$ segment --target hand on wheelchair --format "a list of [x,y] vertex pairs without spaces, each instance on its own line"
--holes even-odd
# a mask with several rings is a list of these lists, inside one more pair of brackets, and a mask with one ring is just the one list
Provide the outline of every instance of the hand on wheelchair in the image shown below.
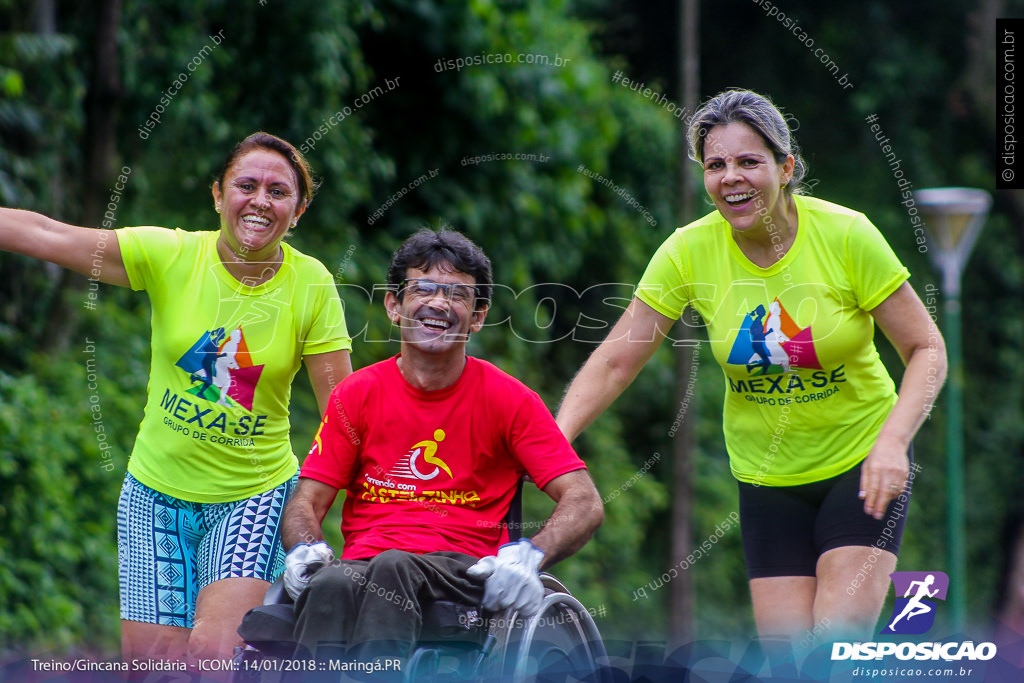
[[468,575],[472,578],[485,581],[484,608],[495,613],[510,606],[516,609],[525,616],[531,616],[539,610],[545,593],[539,574],[539,566],[545,554],[528,539],[523,538],[516,542],[502,545],[496,556],[484,557],[468,569]]
[[289,551],[285,558],[285,568],[283,579],[285,589],[292,600],[296,600],[308,584],[313,574],[334,559],[333,549],[326,543],[322,541],[312,544],[298,544]]

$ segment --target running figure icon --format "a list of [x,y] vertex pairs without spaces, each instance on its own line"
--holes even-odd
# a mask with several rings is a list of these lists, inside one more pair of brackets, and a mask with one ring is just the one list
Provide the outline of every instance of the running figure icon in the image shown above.
[[893,632],[895,624],[905,617],[908,621],[915,616],[931,612],[934,608],[930,605],[922,602],[922,599],[926,597],[931,598],[940,592],[938,588],[933,591],[929,591],[929,587],[935,582],[935,578],[934,574],[928,574],[924,580],[911,582],[908,587],[903,597],[908,598],[916,585],[917,587],[917,593],[908,601],[899,615],[894,618],[887,628]]

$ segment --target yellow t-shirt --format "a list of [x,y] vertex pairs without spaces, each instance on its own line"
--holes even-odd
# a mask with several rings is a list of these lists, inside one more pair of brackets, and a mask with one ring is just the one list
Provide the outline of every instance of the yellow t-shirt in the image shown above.
[[896,400],[895,386],[881,362],[873,342],[874,322],[869,312],[890,295],[910,276],[879,232],[863,214],[814,198],[795,196],[799,227],[793,245],[783,258],[765,269],[749,261],[733,239],[730,226],[718,211],[675,231],[657,251],[638,285],[637,297],[667,317],[679,317],[687,304],[694,306],[706,323],[712,351],[725,372],[726,387],[723,427],[733,475],[741,481],[772,486],[790,486],[823,480],[848,470],[867,455]]
[[117,229],[116,233],[132,290],[146,290],[152,302],[151,372],[145,413],[127,470],[145,486],[180,499],[203,503],[234,502],[268,490],[293,477],[298,467],[289,442],[289,401],[291,384],[304,355],[351,349],[340,299],[330,274],[321,263],[283,243],[283,262],[272,280],[254,287],[244,285],[227,272],[216,251],[217,232],[192,232],[151,227]]

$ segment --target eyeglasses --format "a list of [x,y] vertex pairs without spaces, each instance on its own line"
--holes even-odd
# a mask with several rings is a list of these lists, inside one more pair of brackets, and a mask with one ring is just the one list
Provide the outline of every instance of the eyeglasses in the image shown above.
[[403,287],[402,292],[407,292],[416,299],[429,299],[435,297],[439,291],[444,298],[452,302],[468,306],[479,292],[477,286],[462,284],[450,284],[440,283],[425,279],[411,278],[403,281]]

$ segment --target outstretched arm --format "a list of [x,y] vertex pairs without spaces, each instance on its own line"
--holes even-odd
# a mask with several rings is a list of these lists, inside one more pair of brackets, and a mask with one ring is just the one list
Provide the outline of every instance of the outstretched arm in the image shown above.
[[675,320],[663,315],[635,297],[607,337],[591,355],[568,387],[557,415],[557,423],[568,440],[572,441],[595,419],[604,412],[635,378],[668,333]]
[[900,495],[907,480],[909,465],[906,454],[911,441],[928,415],[946,376],[946,353],[942,336],[917,295],[908,283],[904,282],[896,291],[870,312],[878,325],[899,353],[906,366],[895,406],[886,420],[872,449],[862,467],[861,488],[866,513],[880,520],[890,501]]
[[69,225],[34,212],[0,207],[0,250],[8,251],[51,262],[102,282],[126,287],[130,284],[124,265],[117,237],[109,230],[86,228]]
[[557,477],[549,482],[542,491],[558,503],[540,532],[529,539],[546,554],[539,568],[545,569],[577,552],[591,537],[604,520],[603,502],[587,471],[580,469]]

